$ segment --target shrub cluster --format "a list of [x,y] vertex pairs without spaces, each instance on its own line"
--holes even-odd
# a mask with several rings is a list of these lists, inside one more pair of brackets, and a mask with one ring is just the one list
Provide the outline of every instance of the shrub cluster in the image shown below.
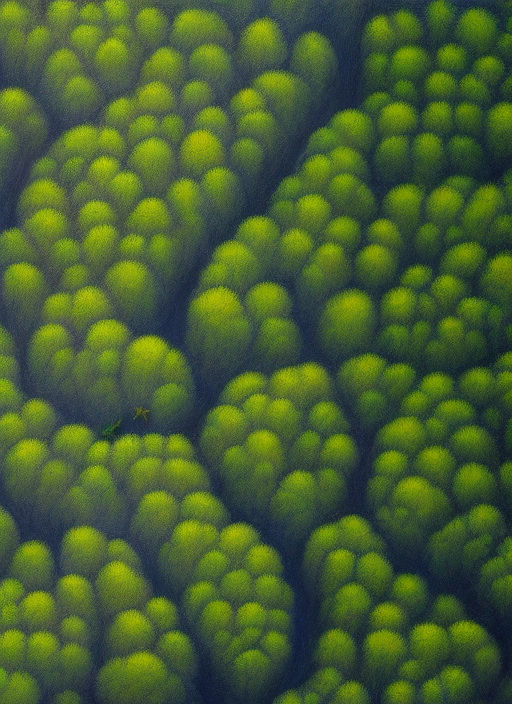
[[342,410],[334,400],[332,380],[321,366],[310,363],[279,370],[270,377],[253,372],[240,375],[228,384],[219,397],[220,404],[209,412],[202,429],[200,446],[211,474],[219,476],[225,500],[235,514],[271,530],[275,540],[289,555],[301,547],[311,530],[342,511],[347,502],[347,480],[358,464],[358,450],[349,432],[349,425]]
[[[155,49],[166,33],[167,21],[160,11],[145,8],[135,20],[138,33],[156,34],[146,40],[152,51],[140,67],[140,79],[128,83],[133,92],[108,104],[99,126],[81,125],[65,132],[35,164],[18,203],[18,226],[1,234],[3,272],[2,294],[8,320],[29,348],[29,370],[35,391],[63,401],[68,409],[90,423],[106,423],[124,414],[127,405],[148,406],[157,431],[174,427],[188,415],[193,399],[191,373],[183,356],[158,337],[132,339],[132,334],[151,331],[167,312],[202,248],[237,216],[245,201],[244,192],[261,182],[261,174],[277,146],[291,143],[310,111],[336,76],[336,58],[327,40],[315,31],[302,34],[289,48],[277,21],[263,17],[248,24],[237,39],[218,13],[196,9],[179,12],[170,28],[170,44]],[[263,324],[258,348],[264,349],[272,337],[286,338],[271,355],[271,363],[284,363],[289,349],[298,354],[298,333],[295,326],[270,319]],[[79,14],[73,2],[57,0],[48,10],[62,31],[69,29]],[[263,311],[266,290],[253,297],[254,317],[274,318],[291,303],[278,297],[272,310]],[[104,3],[120,22],[126,20],[128,4]],[[114,77],[123,72],[107,51],[103,62]],[[233,78],[232,65],[242,67],[237,83]],[[148,370],[142,373],[141,359],[147,357]],[[138,53],[126,50],[131,62]],[[63,84],[62,69],[55,74]]]
[[[295,362],[299,351],[289,299],[296,304],[297,317],[309,326],[316,326],[316,342],[321,351],[333,362],[369,351],[428,370],[459,371],[476,362],[486,362],[507,349],[512,332],[508,281],[512,276],[509,236],[512,225],[512,203],[509,171],[499,183],[481,184],[462,172],[423,188],[412,182],[396,185],[383,195],[380,205],[368,185],[376,122],[362,110],[344,110],[311,137],[304,162],[295,174],[283,180],[273,195],[266,215],[248,218],[239,227],[234,238],[217,247],[200,278],[199,285],[189,306],[187,342],[191,355],[207,383],[215,387],[242,369],[241,364],[270,371]],[[261,352],[261,319],[255,319],[251,303],[255,292],[264,290],[269,303],[278,295],[282,302],[272,337]],[[281,341],[283,353],[271,358],[270,354]]]
[[510,78],[512,37],[509,25],[485,9],[471,8],[457,16],[455,8],[451,3],[440,0],[426,7],[424,23],[411,12],[400,10],[390,15],[377,15],[366,25],[363,38],[363,47],[366,53],[363,71],[365,87],[368,97],[364,105],[378,119],[379,143],[375,153],[375,172],[386,185],[413,179],[419,185],[429,185],[439,179],[440,175],[459,173],[481,178],[488,167],[501,168],[509,162],[512,152],[504,136],[512,128],[512,82]]
[[336,523],[323,526],[312,533],[305,550],[304,567],[310,588],[319,602],[323,630],[316,643],[314,653],[314,674],[297,690],[289,691],[276,699],[276,704],[301,704],[310,701],[348,701],[358,704],[380,701],[389,704],[447,701],[451,703],[476,700],[493,694],[501,668],[500,651],[491,635],[481,626],[468,618],[461,603],[447,594],[432,598],[424,581],[415,574],[395,574],[390,563],[383,554],[382,541],[360,516],[346,516]]
[[[389,363],[375,355],[367,354],[347,361],[341,367],[337,379],[342,396],[353,403],[358,421],[367,432],[376,433],[372,471],[367,486],[367,503],[380,529],[395,549],[420,558],[429,568],[436,579],[455,589],[461,582],[481,596],[488,596],[482,607],[496,617],[504,612],[509,571],[505,557],[508,547],[507,528],[512,509],[511,464],[501,459],[509,444],[512,382],[510,353],[500,357],[492,367],[477,367],[470,369],[455,379],[444,373],[431,373],[414,383],[414,371],[406,365]],[[492,599],[490,594],[494,580],[501,580],[494,590]]]
[[34,704],[43,700],[56,704],[80,704],[89,701],[93,690],[100,704],[130,704],[146,701],[148,696],[156,704],[171,700],[184,704],[193,694],[191,682],[197,667],[195,650],[189,638],[180,630],[176,607],[168,598],[153,596],[150,584],[143,575],[139,557],[128,543],[120,539],[108,541],[102,533],[88,526],[72,529],[63,536],[58,565],[47,544],[37,539],[20,543],[16,526],[8,513],[2,510],[2,580],[0,584],[0,701]]
[[[148,555],[179,601],[187,624],[215,666],[216,675],[237,701],[255,701],[279,679],[289,659],[292,622],[293,592],[282,577],[283,568],[278,553],[262,542],[257,532],[247,524],[232,523],[221,501],[212,495],[208,475],[195,458],[193,447],[183,436],[125,435],[112,444],[106,440],[96,440],[91,430],[82,425],[67,425],[55,430],[55,413],[49,404],[34,399],[25,403],[13,396],[10,409],[22,406],[18,412],[6,412],[0,418],[2,441],[1,478],[7,500],[31,523],[51,536],[59,535],[65,528],[73,527],[67,535],[81,536],[75,559],[89,560],[99,530],[110,536],[126,535]],[[16,533],[7,519],[3,519],[0,557],[10,555],[17,540]],[[116,694],[104,694],[107,704],[115,701]],[[117,665],[104,666],[116,677]],[[114,589],[110,597],[114,602],[118,593]],[[9,340],[6,334],[4,347],[7,352]],[[175,653],[171,642],[168,653]],[[140,698],[128,703],[139,704]]]

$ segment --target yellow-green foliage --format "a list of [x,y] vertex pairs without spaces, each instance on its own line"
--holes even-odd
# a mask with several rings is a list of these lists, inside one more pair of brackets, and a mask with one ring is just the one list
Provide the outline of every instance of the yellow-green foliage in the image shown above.
[[[0,10],[0,190],[5,201],[0,246],[0,372],[0,591],[0,704],[190,704],[219,691],[229,704],[394,704],[511,704],[500,648],[477,617],[496,634],[512,613],[510,522],[512,507],[512,249],[512,141],[512,30],[509,2],[501,8],[458,8],[447,0],[435,0],[414,12],[404,6],[367,18],[364,2],[272,0],[174,2],[1,0]],[[339,111],[338,60],[346,64],[345,46],[362,46],[359,104]],[[468,600],[468,614],[454,595],[431,596],[424,577]],[[297,687],[288,692],[291,662]],[[307,592],[297,601],[290,584]]]
[[156,697],[171,696],[177,701],[184,702],[197,666],[196,655],[190,639],[181,631],[176,607],[168,598],[152,596],[150,585],[142,574],[140,558],[124,540],[107,540],[103,534],[88,525],[65,532],[61,545],[60,562],[57,566],[47,545],[40,541],[22,542],[6,565],[6,576],[0,584],[0,602],[2,606],[0,625],[2,649],[0,659],[4,679],[2,697],[17,686],[17,696],[32,689],[32,697],[21,700],[36,702],[42,697],[53,697],[52,701],[86,701],[94,668],[94,654],[100,649],[104,654],[102,666],[97,676],[97,693],[100,702],[129,702],[149,691]]
[[280,544],[290,550],[299,546],[314,527],[329,518],[346,501],[347,481],[358,461],[357,447],[348,432],[349,426],[342,410],[334,401],[333,385],[325,369],[314,363],[280,369],[270,377],[256,373],[247,373],[237,377],[226,386],[219,398],[220,404],[207,415],[199,444],[213,474],[219,476],[226,501],[240,515],[261,525],[270,524]]

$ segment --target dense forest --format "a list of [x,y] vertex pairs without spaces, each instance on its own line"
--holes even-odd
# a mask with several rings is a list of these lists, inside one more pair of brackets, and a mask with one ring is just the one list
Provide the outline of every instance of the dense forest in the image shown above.
[[0,0],[0,704],[512,704],[512,1],[390,2],[356,0]]

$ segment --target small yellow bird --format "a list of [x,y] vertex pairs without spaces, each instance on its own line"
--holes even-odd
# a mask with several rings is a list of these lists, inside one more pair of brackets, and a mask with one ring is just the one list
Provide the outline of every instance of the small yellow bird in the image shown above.
[[135,407],[135,414],[133,418],[133,420],[134,420],[139,417],[143,417],[146,422],[148,419],[147,417],[149,413],[149,409],[145,409],[142,407]]

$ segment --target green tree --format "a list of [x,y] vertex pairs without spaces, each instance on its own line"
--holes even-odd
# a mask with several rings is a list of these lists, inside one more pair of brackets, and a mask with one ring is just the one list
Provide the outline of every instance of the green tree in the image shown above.
[[493,610],[501,619],[508,619],[510,614],[508,606],[510,602],[510,596],[512,592],[512,575],[510,571],[509,563],[512,546],[512,542],[509,537],[507,537],[499,544],[494,556],[487,560],[479,572],[478,587],[478,592],[482,605],[490,603]]
[[37,677],[38,682],[45,690],[54,688],[58,683],[58,678],[56,675],[56,666],[58,666],[59,645],[59,641],[53,633],[41,631],[43,632],[32,633],[27,640],[27,650],[26,654],[27,668],[31,673]]
[[388,510],[379,511],[383,527],[396,545],[404,549],[419,551],[424,547],[429,535],[443,526],[450,519],[451,509],[449,500],[443,492],[421,477],[412,476],[403,479],[397,484],[390,497]]
[[12,264],[4,273],[2,284],[2,297],[9,316],[23,335],[33,330],[39,318],[44,301],[48,294],[48,285],[42,272],[36,267],[28,263]]
[[[75,124],[82,117],[88,118],[98,109],[101,99],[101,94],[94,82],[85,75],[84,67],[74,51],[68,48],[60,48],[53,52],[47,59],[44,65],[43,78],[44,91],[48,99],[61,110],[61,115],[68,124]],[[65,102],[66,97],[69,102]]]
[[148,585],[143,577],[124,563],[119,561],[112,561],[101,568],[96,578],[95,585],[101,609],[108,618],[124,610],[141,608],[147,599],[148,595]]
[[454,101],[457,95],[457,82],[451,74],[443,71],[434,71],[427,78],[424,85],[424,91],[425,101],[429,103],[446,102],[450,103]]
[[105,284],[124,320],[136,329],[142,326],[142,322],[146,326],[156,313],[157,297],[157,292],[154,280],[148,267],[141,263],[126,260],[119,262],[110,267],[105,276]]
[[[162,81],[174,88],[180,87],[185,83],[186,65],[183,55],[174,48],[169,46],[159,46],[142,65],[141,74],[141,81],[145,82],[158,81]],[[145,31],[142,21],[139,21],[141,31]],[[159,18],[155,24],[160,24]],[[146,11],[142,10],[140,14]]]
[[480,8],[473,8],[463,13],[460,17],[455,28],[455,36],[459,42],[475,56],[480,56],[486,54],[495,46],[498,30],[496,19],[491,13],[484,9]]
[[253,702],[257,701],[261,691],[266,691],[271,685],[275,677],[273,664],[269,657],[258,649],[252,649],[244,652],[235,659],[230,677],[230,684],[236,695],[237,696],[249,702]]
[[176,350],[170,349],[162,339],[156,336],[144,336],[133,341],[126,350],[123,361],[122,374],[122,382],[126,395],[134,405],[150,404],[155,413],[155,422],[160,426],[170,422],[176,422],[182,419],[190,407],[193,390],[189,367],[184,356]]
[[362,669],[364,676],[370,687],[379,689],[393,679],[399,667],[406,658],[407,650],[407,645],[404,639],[398,634],[392,631],[380,630],[369,634],[365,639],[363,645],[363,660]]
[[26,637],[24,633],[17,629],[10,629],[3,632],[0,638],[0,643],[2,647],[0,665],[3,671],[7,670],[12,671],[21,670],[24,664],[25,659],[26,641]]
[[94,65],[99,82],[104,89],[107,95],[114,95],[127,90],[132,87],[135,80],[135,75],[138,63],[137,58],[138,53],[133,45],[128,47],[119,37],[110,37],[100,44],[94,57]]
[[168,31],[168,23],[164,14],[158,8],[143,8],[137,15],[135,19],[135,26],[137,33],[146,46],[152,49],[158,49],[163,43]]
[[245,178],[251,182],[259,176],[265,156],[265,152],[258,141],[249,137],[236,140],[232,145],[230,155],[230,160],[234,167],[238,167]]
[[206,81],[214,90],[222,95],[230,87],[232,79],[232,63],[230,55],[224,48],[213,44],[206,44],[195,49],[190,56],[189,61],[189,66],[192,77]]
[[110,204],[105,201],[86,196],[84,204],[80,203],[81,207],[78,215],[77,222],[83,234],[87,233],[90,229],[98,225],[111,224],[116,221],[116,215]]
[[[325,470],[314,474],[309,472],[296,471],[290,474],[282,481],[271,500],[270,508],[272,520],[284,526],[283,534],[287,544],[291,543],[302,542],[314,526],[332,515],[337,507],[342,503],[345,493],[345,482],[343,476],[333,471],[329,472]],[[324,492],[330,492],[326,500]]]
[[[107,184],[107,191],[112,199],[117,211],[123,216],[128,214],[140,200],[143,192],[143,187],[141,179],[134,173],[130,171],[121,171]],[[112,248],[105,246],[105,256],[108,258],[115,250],[115,241],[112,241]],[[117,233],[111,225],[109,232],[113,232],[117,238]],[[99,238],[99,232],[96,237],[95,243]],[[94,232],[97,228],[93,228],[90,232]],[[97,246],[101,246],[101,239]],[[103,225],[104,228],[108,226]]]
[[453,486],[453,490],[457,503],[461,510],[467,510],[480,503],[495,504],[497,496],[498,487],[496,481],[490,471],[483,465],[475,463],[469,463],[461,467],[454,478]]
[[511,149],[506,137],[509,132],[512,125],[512,104],[508,102],[503,102],[495,105],[489,110],[486,117],[485,134],[487,146],[492,156],[501,165],[506,165],[510,159],[511,153]]
[[357,177],[347,173],[343,173],[334,177],[329,184],[327,195],[335,215],[342,216],[347,216],[363,223],[370,223],[376,213],[376,205],[374,196],[371,190]]
[[430,133],[424,133],[416,136],[412,142],[411,155],[413,170],[413,182],[421,186],[432,187],[439,182],[446,167],[446,157],[441,138],[438,135]]
[[91,584],[85,577],[75,574],[70,574],[59,579],[55,588],[55,596],[59,611],[64,617],[71,616],[77,616],[83,619],[93,630],[97,616],[97,611],[96,600],[93,588]]
[[463,101],[473,102],[485,107],[489,106],[492,101],[488,85],[484,80],[471,73],[466,75],[460,80],[459,87],[459,94]]
[[279,242],[280,236],[279,226],[269,217],[265,216],[256,216],[245,219],[239,226],[236,235],[236,239],[242,242],[250,248],[256,256],[262,268],[266,271],[273,263],[275,253]]
[[61,546],[60,564],[63,574],[82,575],[89,579],[94,578],[107,559],[107,541],[104,535],[97,529],[89,526],[81,526],[67,531],[64,535]]
[[494,640],[480,624],[467,620],[462,620],[451,625],[449,629],[449,634],[453,650],[454,660],[468,670],[477,691],[484,693],[488,692],[495,682],[501,669],[500,652]]
[[369,153],[374,144],[375,138],[375,132],[372,119],[362,111],[356,110],[345,110],[336,114],[331,120],[329,125],[334,131],[343,145],[349,147],[365,154]]
[[180,156],[182,168],[186,173],[196,177],[204,175],[209,169],[223,165],[225,159],[223,146],[219,139],[211,132],[204,130],[199,130],[190,133],[186,136],[181,146]]
[[381,289],[391,282],[394,277],[397,266],[397,261],[394,253],[387,248],[378,244],[372,244],[362,249],[358,254],[355,261],[355,266],[360,285],[368,289],[373,292]]
[[27,672],[17,671],[11,674],[7,685],[0,694],[0,700],[1,704],[7,704],[11,702],[14,704],[36,704],[40,701],[41,691],[35,678]]
[[477,274],[481,272],[482,266],[485,260],[485,250],[481,245],[475,242],[457,245],[446,251],[442,258],[440,265],[440,269],[441,273],[453,276],[463,280],[470,280]]
[[427,549],[430,569],[437,577],[449,580],[457,574],[464,578],[468,584],[476,577],[480,569],[494,555],[500,542],[505,536],[505,523],[502,514],[492,505],[480,504],[473,507],[465,514],[455,517],[429,538]]
[[414,469],[419,475],[428,479],[431,483],[439,486],[446,492],[450,491],[453,478],[455,474],[456,463],[454,458],[448,450],[441,446],[431,446],[422,450],[416,457],[413,464]]
[[198,80],[193,80],[185,84],[181,91],[180,98],[181,109],[180,112],[184,115],[190,118],[198,112],[205,108],[215,104],[215,95],[212,88],[206,81]]
[[335,82],[337,71],[337,59],[332,46],[324,36],[317,32],[308,32],[301,35],[294,44],[290,61],[290,69],[307,83],[314,95],[320,95]]
[[408,10],[397,10],[391,14],[391,19],[396,38],[401,44],[413,44],[418,43],[422,38],[423,32],[423,28],[421,23],[417,16],[412,12]]
[[64,524],[68,526],[74,525],[91,524],[110,533],[114,532],[125,521],[126,507],[123,497],[119,494],[109,471],[102,464],[89,467],[81,473],[73,487],[69,489],[62,499],[61,514]]
[[85,648],[90,648],[92,643],[92,631],[86,620],[77,616],[70,616],[61,620],[60,629],[60,635],[63,644],[70,643],[75,643],[84,647]]
[[159,568],[161,572],[177,592],[181,593],[189,582],[195,566],[200,558],[217,542],[218,532],[212,525],[200,523],[197,519],[180,522],[173,531],[169,541],[163,544],[158,557]]
[[381,540],[373,531],[369,523],[358,515],[346,516],[335,523],[327,524],[315,529],[308,539],[304,554],[304,566],[309,586],[316,591],[321,584],[322,597],[330,597],[341,585],[352,581],[356,555],[364,554],[373,551],[382,551],[383,545]]
[[419,97],[418,92],[412,81],[402,79],[396,82],[392,90],[392,98],[397,101],[402,102],[408,102],[415,105],[419,104]]
[[192,643],[186,635],[178,631],[174,630],[166,633],[161,636],[156,645],[156,653],[162,660],[171,672],[175,673],[184,681],[190,680],[195,674],[197,669],[197,660]]
[[[0,92],[0,125],[2,125],[2,152],[5,158],[0,174],[4,177],[8,172],[8,164],[12,170],[18,166],[12,159],[15,153],[10,150],[16,148],[22,156],[26,152],[31,153],[41,147],[47,136],[48,128],[46,120],[38,105],[29,93],[20,88],[6,88]],[[11,161],[6,160],[10,153]]]
[[398,135],[385,138],[379,144],[375,152],[374,162],[377,173],[380,179],[387,185],[394,185],[410,179],[412,175],[411,166],[410,139],[404,135]]
[[173,631],[176,627],[178,623],[178,616],[176,606],[168,599],[164,597],[154,597],[145,603],[145,613],[150,619],[154,627],[156,628],[158,633],[162,633],[166,631]]
[[86,59],[87,63],[91,63],[98,48],[98,47],[105,35],[104,30],[95,24],[80,24],[73,28],[69,35],[70,43],[75,50]]
[[[389,70],[389,57],[387,53],[381,52],[372,52],[365,60],[363,66],[363,83],[365,90],[365,94],[374,96],[379,94],[380,91],[384,91],[387,87],[387,78]],[[366,102],[364,107],[369,108]],[[390,97],[386,94],[389,99],[388,102],[390,102]]]
[[54,561],[49,548],[44,542],[35,540],[22,543],[16,550],[12,558],[10,570],[10,575],[15,579],[19,580],[27,591],[49,590],[53,587],[54,573]]
[[363,48],[367,53],[376,52],[388,52],[394,48],[396,40],[395,33],[389,17],[382,14],[371,19],[365,26],[362,40]]
[[234,171],[224,167],[216,167],[206,172],[201,180],[201,187],[204,194],[205,202],[211,207],[213,215],[218,217],[220,223],[229,222],[235,219],[235,216],[239,214],[244,204],[245,198],[238,176]]
[[446,147],[449,162],[454,172],[470,176],[475,176],[481,172],[484,165],[484,152],[476,140],[471,137],[458,135],[451,138]]
[[20,602],[19,607],[21,622],[28,633],[33,633],[36,631],[54,631],[57,620],[57,614],[55,601],[50,593],[42,591],[34,591],[29,594]]
[[162,199],[152,197],[140,200],[136,207],[131,213],[126,224],[130,231],[143,236],[149,240],[150,236],[155,234],[168,232],[172,223],[171,217],[166,203]]
[[175,157],[171,148],[165,140],[159,137],[150,137],[136,144],[129,157],[128,164],[140,177],[147,191],[147,195],[162,195],[165,191],[169,182],[176,168],[175,161]]
[[505,70],[505,66],[499,57],[495,56],[484,56],[476,60],[473,65],[473,71],[478,77],[483,79],[491,86],[495,87],[503,76]]
[[217,387],[237,370],[240,358],[248,351],[250,340],[250,325],[243,308],[236,294],[223,286],[207,290],[192,301],[189,308],[186,338],[187,346],[199,365],[205,378],[210,378]]
[[238,61],[250,75],[258,75],[270,69],[275,69],[281,67],[285,60],[288,52],[284,36],[278,24],[270,18],[261,18],[246,26],[241,35],[236,54]]
[[229,49],[232,43],[232,35],[225,21],[216,12],[198,9],[184,10],[176,16],[172,25],[170,38],[172,45],[176,45],[179,50],[189,52],[201,45],[208,44],[217,44]]
[[367,346],[373,334],[375,322],[375,315],[371,299],[366,293],[353,289],[339,294],[327,302],[321,315],[318,332],[321,345],[330,357],[338,360],[356,353]]
[[449,43],[438,49],[436,53],[436,60],[437,66],[441,71],[450,73],[455,76],[460,77],[467,70],[469,58],[468,53],[464,47],[454,43]]
[[406,610],[410,615],[417,616],[424,612],[428,601],[428,592],[425,582],[419,575],[408,573],[403,573],[396,576],[390,592],[390,598],[400,606]]
[[241,296],[261,278],[261,268],[257,258],[248,246],[235,240],[230,240],[216,247],[213,253],[209,264],[202,272],[200,283],[201,290],[221,286],[228,288]]
[[454,127],[453,109],[450,103],[444,100],[437,100],[439,101],[429,102],[422,113],[422,126],[428,133],[432,133],[442,137],[451,133]]
[[494,467],[497,463],[499,455],[495,439],[487,430],[477,425],[463,424],[452,436],[450,440],[451,450],[458,459],[463,462],[470,462],[483,463]]
[[258,75],[253,82],[254,89],[262,95],[269,109],[284,129],[296,131],[299,125],[303,124],[310,105],[310,92],[308,86],[302,79],[287,71],[279,70],[270,70]]
[[402,103],[398,102],[389,104],[382,109],[379,115],[378,122],[378,127],[380,132],[383,137],[387,137],[402,134],[410,134],[415,132],[418,122],[418,117],[414,108],[406,103]]
[[237,121],[237,134],[242,138],[252,138],[260,145],[265,155],[267,155],[274,150],[283,139],[282,131],[278,123],[272,113],[266,110],[257,110],[244,115]]
[[96,114],[102,103],[103,97],[97,85],[89,78],[83,75],[74,75],[66,84],[62,92],[61,102],[65,110],[65,121],[69,124],[75,124],[90,118]]
[[345,677],[349,678],[355,673],[355,669],[357,655],[357,651],[355,643],[352,637],[345,632],[338,629],[333,629],[324,632],[319,639],[316,645],[314,656],[314,660],[317,667],[321,668],[328,667],[334,667]]
[[428,33],[430,40],[436,45],[442,44],[449,38],[456,15],[456,8],[447,0],[436,0],[428,5],[426,10],[426,14]]
[[123,657],[136,652],[147,651],[152,651],[155,641],[155,633],[152,625],[148,618],[138,611],[132,609],[117,614],[108,629],[106,636],[106,648],[108,653],[111,658],[118,657]]
[[399,47],[392,56],[389,68],[389,79],[394,82],[401,80],[409,80],[415,83],[421,82],[426,76],[430,67],[430,61],[427,51],[421,47],[412,45]]
[[248,517],[254,514],[259,515],[267,508],[271,498],[276,489],[276,483],[279,476],[284,470],[284,461],[282,443],[277,435],[267,430],[256,430],[248,436],[243,446],[230,448],[225,454],[219,471],[228,489],[230,498],[238,508]]
[[418,227],[420,223],[420,215],[423,198],[423,193],[417,186],[410,184],[405,184],[394,188],[388,192],[384,198],[384,210],[388,218],[397,226],[400,233],[405,237],[413,233]]
[[110,660],[101,668],[97,676],[96,693],[102,704],[141,704],[149,699],[155,704],[163,704],[170,698],[182,692],[176,692],[165,665],[159,657],[149,652],[137,652],[125,657],[117,657]]
[[170,534],[177,522],[179,509],[177,502],[170,493],[163,491],[150,491],[144,495],[138,504],[130,524],[130,532],[136,542],[140,544],[155,557],[159,547]]
[[229,523],[229,516],[226,509],[221,501],[208,492],[194,492],[188,494],[183,500],[181,504],[181,517],[185,520],[198,520],[215,526],[220,529]]

